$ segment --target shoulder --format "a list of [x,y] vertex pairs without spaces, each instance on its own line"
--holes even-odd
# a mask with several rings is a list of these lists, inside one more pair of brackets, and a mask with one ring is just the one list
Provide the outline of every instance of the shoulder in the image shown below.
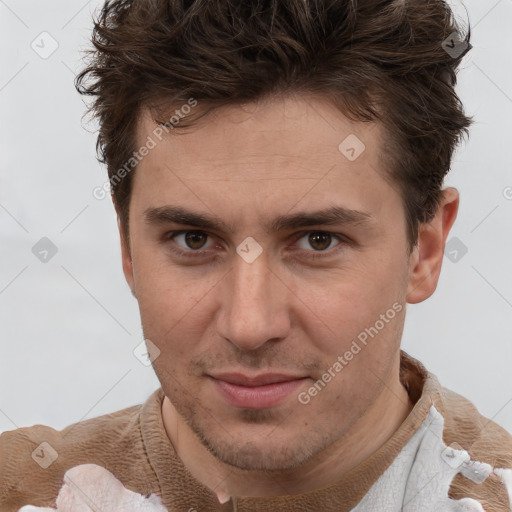
[[106,415],[73,424],[61,431],[42,425],[21,428],[3,433],[0,437],[0,509],[4,512],[16,511],[25,504],[31,504],[39,506],[54,506],[57,495],[62,484],[64,473],[69,469],[80,464],[95,463],[108,469],[115,474],[130,474],[133,470],[133,461],[146,457],[139,424],[142,405],[137,405]]
[[[446,445],[465,450],[469,453],[471,460],[489,464],[494,469],[512,469],[512,436],[509,432],[492,420],[482,415],[470,400],[453,391],[443,387],[441,391],[445,422],[443,437]],[[488,512],[508,510],[510,506],[507,489],[500,479],[496,475],[492,475],[480,484],[474,482],[459,474],[453,480],[450,489],[450,497],[457,499],[468,497],[478,500]]]
[[471,401],[463,396],[441,385],[435,374],[428,371],[422,363],[402,350],[401,355],[400,377],[414,402],[426,402],[436,408],[444,418],[443,440],[447,445],[458,444],[469,453],[472,459],[487,463],[496,468],[512,466],[512,434],[492,420],[482,415]]
[[[503,469],[512,471],[512,435],[490,418],[481,414],[472,402],[463,396],[441,385],[435,375],[427,370],[422,363],[401,350],[401,379],[413,400],[419,404],[425,402],[430,406],[434,406],[443,418],[442,440],[445,445],[457,450],[465,450],[472,461],[487,464],[494,470]],[[512,489],[508,489],[499,476],[493,473],[478,483],[460,473],[454,477],[449,488],[449,497],[455,500],[466,498],[472,498],[482,505],[487,512],[501,512],[512,509]]]
[[442,394],[444,406],[445,427],[444,432],[444,439],[447,444],[457,443],[470,453],[473,460],[479,460],[487,463],[496,468],[503,467],[512,467],[512,436],[509,432],[492,420],[482,415],[471,401],[457,393],[446,388],[442,388]]

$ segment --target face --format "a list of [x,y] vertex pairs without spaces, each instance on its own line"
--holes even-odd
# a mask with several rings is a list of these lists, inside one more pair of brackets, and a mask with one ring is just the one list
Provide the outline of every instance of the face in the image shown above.
[[[149,135],[158,143],[139,164],[134,179],[130,210],[130,251],[124,250],[124,271],[140,306],[144,334],[160,351],[153,365],[165,393],[181,417],[218,459],[240,468],[276,470],[295,467],[313,457],[349,430],[393,378],[404,320],[409,268],[404,210],[399,192],[383,178],[382,160],[383,134],[378,124],[352,123],[322,98],[286,97],[256,104],[219,109],[184,134],[167,134],[160,142],[152,133],[156,126],[146,113],[140,120],[138,135],[141,146]],[[354,135],[366,145],[364,150],[354,142]]]

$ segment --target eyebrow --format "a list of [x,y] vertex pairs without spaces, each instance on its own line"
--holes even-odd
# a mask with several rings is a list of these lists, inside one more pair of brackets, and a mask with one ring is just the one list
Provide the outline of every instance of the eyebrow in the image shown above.
[[[282,215],[265,224],[264,228],[267,233],[283,231],[317,225],[350,225],[355,226],[372,224],[372,215],[366,212],[334,206],[317,211],[309,212],[303,211],[291,214]],[[181,207],[168,205],[160,207],[146,209],[143,216],[146,222],[150,224],[162,224],[171,223],[194,226],[207,230],[224,231],[233,234],[233,226],[227,224],[217,217],[213,215],[196,212]]]

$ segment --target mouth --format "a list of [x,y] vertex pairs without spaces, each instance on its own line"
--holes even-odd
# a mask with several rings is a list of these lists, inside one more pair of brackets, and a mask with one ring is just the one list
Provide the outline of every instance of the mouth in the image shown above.
[[277,406],[283,402],[306,381],[308,377],[297,375],[293,375],[277,373],[270,373],[254,376],[250,376],[239,373],[223,373],[209,376],[212,382],[223,399],[230,405],[238,408],[251,409],[266,409]]

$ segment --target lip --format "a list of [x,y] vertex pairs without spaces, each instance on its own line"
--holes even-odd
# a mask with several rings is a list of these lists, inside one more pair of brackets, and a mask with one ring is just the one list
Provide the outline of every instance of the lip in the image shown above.
[[210,375],[212,378],[232,384],[240,386],[253,387],[263,386],[283,382],[287,382],[295,380],[304,379],[306,376],[296,375],[292,375],[281,373],[269,373],[252,376],[248,376],[244,374],[236,372],[229,373],[222,373],[214,375]]
[[307,377],[274,373],[264,374],[256,376],[249,376],[238,373],[225,373],[209,376],[223,398],[231,405],[235,407],[249,409],[265,409],[277,406],[293,393],[297,388],[303,384]]

